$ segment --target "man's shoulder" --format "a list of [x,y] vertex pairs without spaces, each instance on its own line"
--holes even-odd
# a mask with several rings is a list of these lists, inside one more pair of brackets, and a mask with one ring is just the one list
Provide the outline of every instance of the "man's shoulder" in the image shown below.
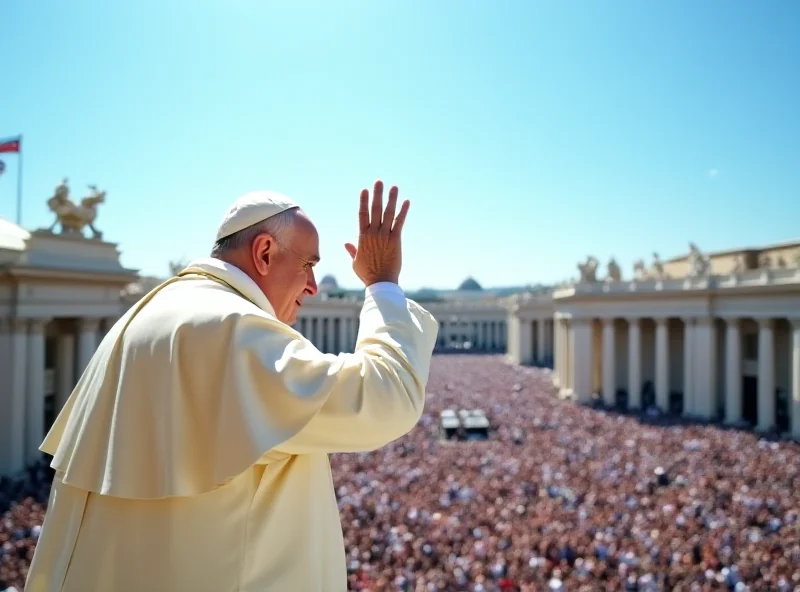
[[267,322],[275,320],[271,315],[246,298],[229,288],[211,280],[179,281],[167,287],[142,309],[137,316],[147,323],[163,324],[163,329],[171,330],[180,325],[183,330],[202,329],[212,326],[224,324],[234,325],[242,319]]

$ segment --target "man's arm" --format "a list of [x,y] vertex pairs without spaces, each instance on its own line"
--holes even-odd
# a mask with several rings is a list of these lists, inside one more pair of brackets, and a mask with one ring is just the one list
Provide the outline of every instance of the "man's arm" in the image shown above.
[[438,331],[438,323],[427,311],[412,301],[407,300],[399,286],[387,282],[368,286],[360,320],[360,325],[355,352],[351,354],[323,354],[307,340],[292,334],[270,331],[258,342],[252,341],[248,330],[238,331],[237,342],[251,342],[237,363],[247,391],[258,383],[263,387],[261,393],[267,408],[270,400],[285,402],[276,411],[278,415],[304,413],[307,405],[317,406],[318,410],[304,427],[275,449],[291,454],[349,452],[374,450],[404,435],[415,426],[423,411],[430,362]]
[[429,313],[414,303],[408,302],[397,284],[381,283],[368,287],[363,309],[355,353],[338,356],[342,361],[341,374],[321,410],[301,432],[277,448],[292,454],[316,452],[350,452],[374,450],[404,435],[416,425],[424,409],[425,391],[433,348],[437,338],[438,324]]

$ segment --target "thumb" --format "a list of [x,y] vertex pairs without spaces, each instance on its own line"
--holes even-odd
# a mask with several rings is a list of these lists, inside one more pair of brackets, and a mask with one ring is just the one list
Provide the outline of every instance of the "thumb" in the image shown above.
[[349,243],[345,243],[345,248],[352,259],[355,259],[357,254],[357,249],[353,244]]

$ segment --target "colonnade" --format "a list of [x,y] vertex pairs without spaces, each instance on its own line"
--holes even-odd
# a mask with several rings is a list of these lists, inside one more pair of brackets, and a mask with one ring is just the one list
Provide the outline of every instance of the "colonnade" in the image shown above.
[[518,315],[512,315],[509,320],[508,351],[518,363],[550,367],[553,363],[554,358],[555,344],[554,320],[550,317],[541,316],[533,318],[525,318]]
[[[506,320],[457,320],[440,320],[436,351],[444,351],[452,349],[463,349],[465,343],[470,343],[470,350],[504,352],[507,344]],[[338,353],[342,351],[354,351],[359,325],[359,317],[344,314],[307,312],[298,318],[294,327],[324,353]]]
[[41,455],[38,449],[51,422],[66,401],[95,351],[101,337],[116,319],[83,318],[78,319],[18,318],[0,318],[0,409],[4,410],[0,418],[0,474],[16,473]]
[[492,320],[458,317],[454,319],[439,319],[439,331],[435,351],[443,351],[455,349],[463,349],[468,342],[470,349],[475,351],[496,352],[505,351],[507,342],[507,325],[505,320]]
[[577,318],[557,314],[555,332],[555,366],[556,380],[562,394],[573,396],[581,402],[588,402],[598,396],[606,405],[637,409],[653,406],[699,419],[719,419],[730,425],[749,423],[761,431],[779,430],[800,438],[800,318],[747,317],[735,315],[720,317],[679,317]]
[[305,315],[297,319],[294,327],[323,353],[338,353],[344,351],[354,351],[356,343],[360,319],[356,316],[313,314],[314,315]]

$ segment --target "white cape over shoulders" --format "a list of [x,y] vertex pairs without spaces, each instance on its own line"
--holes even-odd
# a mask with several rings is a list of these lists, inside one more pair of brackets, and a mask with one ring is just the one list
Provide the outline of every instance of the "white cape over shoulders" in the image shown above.
[[[105,337],[40,448],[52,456],[57,478],[26,590],[133,590],[124,582],[150,582],[150,589],[243,590],[344,590],[344,554],[327,453],[374,450],[407,433],[423,412],[425,387],[439,324],[427,311],[398,293],[367,295],[361,313],[356,349],[352,354],[323,354],[298,332],[277,320],[263,293],[240,271],[214,259],[195,262],[178,276],[159,286],[128,311]],[[205,548],[213,539],[228,543],[232,557],[214,559]],[[225,588],[196,587],[196,582],[217,583]],[[206,558],[191,567],[179,559]],[[159,569],[139,574],[148,561]],[[316,572],[314,561],[329,567]],[[127,525],[125,534],[112,525]],[[178,587],[159,588],[159,581]]]

